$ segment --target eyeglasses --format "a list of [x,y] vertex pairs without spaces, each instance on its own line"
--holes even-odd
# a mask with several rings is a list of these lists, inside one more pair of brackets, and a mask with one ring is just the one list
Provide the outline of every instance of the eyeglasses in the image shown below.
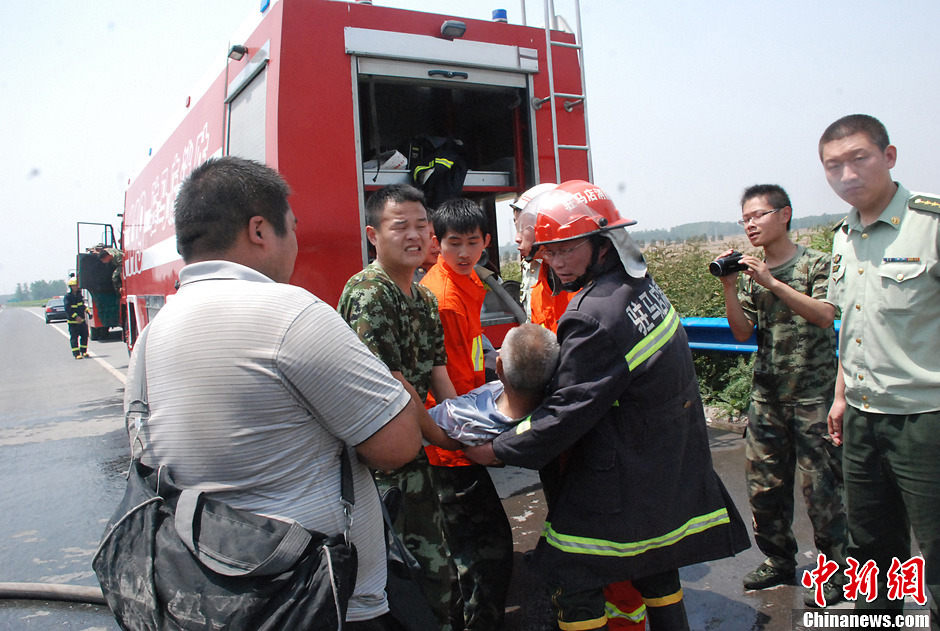
[[590,241],[586,239],[580,243],[572,247],[559,249],[554,251],[551,251],[544,247],[541,250],[542,257],[549,263],[554,259],[562,260],[566,260],[571,257],[574,251]]
[[775,208],[775,209],[767,211],[762,212],[751,217],[737,221],[737,224],[742,227],[748,226],[746,225],[752,222],[756,223],[766,216],[782,210],[782,208]]

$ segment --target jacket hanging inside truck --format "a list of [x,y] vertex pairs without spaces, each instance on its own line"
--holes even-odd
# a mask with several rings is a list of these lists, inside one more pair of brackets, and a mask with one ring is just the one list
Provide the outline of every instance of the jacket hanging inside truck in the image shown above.
[[463,157],[463,142],[452,138],[437,137],[421,134],[412,141],[409,161],[413,183],[425,193],[429,209],[434,209],[443,202],[460,196],[468,169],[466,162]]

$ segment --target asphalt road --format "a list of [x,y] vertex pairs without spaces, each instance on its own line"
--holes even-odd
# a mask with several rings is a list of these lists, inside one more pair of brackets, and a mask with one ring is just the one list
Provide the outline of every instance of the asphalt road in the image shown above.
[[[124,344],[118,339],[89,343],[90,359],[74,360],[70,354],[65,323],[45,325],[40,308],[0,308],[0,482],[0,582],[31,582],[97,585],[90,563],[105,524],[123,491],[128,452],[122,417],[123,382],[128,359]],[[743,592],[740,578],[764,559],[754,546],[737,557],[681,569],[686,604],[692,629],[731,631],[787,631],[804,628],[797,623],[804,612],[801,586],[782,586],[761,592]],[[514,530],[516,560],[505,631],[546,631],[555,628],[545,587],[525,569],[525,553],[534,547],[546,511],[534,472],[510,468],[492,471]],[[0,599],[0,629],[15,631],[38,629],[118,630],[107,608],[78,604]],[[750,521],[743,482],[743,441],[737,433],[711,430],[711,448],[716,467],[746,521]],[[810,569],[815,557],[808,520],[798,500],[795,530],[800,546],[800,570]],[[837,610],[850,608],[843,602]]]
[[[0,497],[0,582],[28,582],[97,585],[90,563],[106,522],[124,490],[120,471],[127,463],[126,441],[122,436],[123,375],[127,366],[127,353],[121,341],[90,342],[91,359],[73,360],[65,323],[45,324],[40,308],[0,308],[0,480],[4,489]],[[108,608],[70,603],[0,600],[0,629],[14,631],[39,629],[118,630]]]

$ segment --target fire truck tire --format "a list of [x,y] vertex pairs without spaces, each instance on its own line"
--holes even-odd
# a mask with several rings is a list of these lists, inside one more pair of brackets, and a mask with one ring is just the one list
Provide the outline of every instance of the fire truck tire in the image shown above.
[[103,327],[91,327],[89,332],[89,336],[92,341],[96,341],[101,339],[102,335]]

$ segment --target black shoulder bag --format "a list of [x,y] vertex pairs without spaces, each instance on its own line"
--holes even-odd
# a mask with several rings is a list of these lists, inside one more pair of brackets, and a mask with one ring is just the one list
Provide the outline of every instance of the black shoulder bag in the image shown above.
[[149,418],[144,360],[147,329],[138,340],[135,395],[126,415],[127,424],[135,416],[136,432],[131,446],[132,458],[125,495],[106,528],[92,563],[108,605],[122,629],[136,631],[225,629],[230,631],[321,630],[341,630],[356,579],[357,555],[349,537],[354,501],[351,465],[345,445],[340,454],[342,477],[341,499],[346,517],[345,533],[331,536],[305,529],[299,523],[284,521],[233,508],[204,494],[175,486],[165,465],[153,470],[133,455],[140,428]]

